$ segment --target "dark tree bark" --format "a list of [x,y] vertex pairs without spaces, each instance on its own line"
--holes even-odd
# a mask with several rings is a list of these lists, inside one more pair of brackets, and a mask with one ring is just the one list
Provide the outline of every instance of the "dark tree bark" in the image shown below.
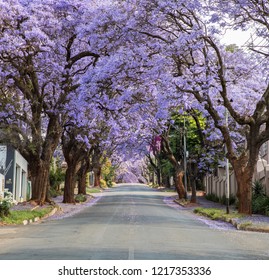
[[197,202],[196,189],[196,179],[191,176],[191,194],[192,192],[190,201],[191,203],[195,203]]
[[162,151],[165,157],[170,161],[174,168],[175,172],[174,178],[176,191],[177,191],[179,199],[184,199],[185,197],[185,188],[183,182],[184,172],[182,166],[177,160],[175,157],[169,144],[169,141],[165,135],[163,135],[162,138],[162,143],[161,148],[162,146]]
[[82,172],[78,172],[78,194],[81,194],[86,195],[86,188],[87,172],[81,171]]
[[191,190],[191,198],[190,202],[192,203],[196,203],[197,202],[196,189],[198,177],[198,169],[196,161],[194,162],[190,161],[189,166],[189,175]]
[[[32,185],[32,195],[31,200],[35,201],[41,205],[47,202],[51,202],[48,196],[49,183],[49,179],[50,163],[54,152],[59,142],[62,133],[62,129],[56,116],[52,116],[49,121],[47,129],[47,133],[44,141],[42,146],[37,143],[39,137],[36,134],[36,150],[22,149],[21,150],[22,155],[26,158],[29,164],[29,175]],[[40,157],[35,151],[39,151]]]
[[100,187],[101,185],[101,178],[102,160],[101,158],[102,154],[98,145],[99,144],[96,144],[93,149],[92,161],[94,177],[94,187]]
[[242,154],[241,157],[235,159],[231,161],[235,174],[238,188],[237,189],[237,197],[239,201],[238,205],[238,209],[239,213],[242,213],[250,215],[252,214],[252,181],[255,169],[256,169],[256,163],[258,159],[258,152],[256,157],[256,159],[254,154],[252,154],[253,158],[252,160],[249,159],[249,155],[247,154]]
[[162,173],[162,182],[166,188],[171,188],[170,180],[170,176],[166,174]]
[[101,166],[99,166],[95,165],[93,169],[94,175],[94,187],[100,187],[101,185]]
[[178,194],[179,199],[184,199],[185,197],[185,190],[183,182],[184,172],[179,167],[179,169],[175,171],[175,187]]
[[76,169],[77,164],[72,163],[69,163],[66,172],[64,189],[63,202],[64,203],[75,203],[74,192],[76,181],[76,173],[77,167]]
[[62,137],[62,148],[66,163],[67,163],[67,168],[65,177],[64,194],[63,199],[63,203],[75,203],[74,192],[76,182],[77,178],[77,173],[79,168],[79,164],[80,164],[85,154],[85,144],[80,142],[77,142],[76,137],[76,132],[75,128],[65,132]]
[[31,200],[32,200],[41,205],[50,200],[49,199],[47,195],[48,194],[49,178],[49,165],[48,167],[46,163],[41,162],[39,165],[33,164],[35,165],[31,164],[29,166],[29,172],[31,180],[32,189],[32,193]]
[[86,187],[87,175],[90,170],[90,158],[88,155],[88,157],[84,159],[78,172],[78,194],[81,194],[86,195]]

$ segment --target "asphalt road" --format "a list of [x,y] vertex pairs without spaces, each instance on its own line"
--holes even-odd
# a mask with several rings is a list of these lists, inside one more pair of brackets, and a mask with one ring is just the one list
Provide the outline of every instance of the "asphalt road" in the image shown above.
[[85,260],[126,260],[130,259],[155,260],[161,260],[194,259],[198,260],[209,259],[223,260],[232,259],[269,259],[269,234],[239,231],[227,228],[222,229],[212,228],[188,211],[176,209],[164,203],[164,197],[169,194],[152,190],[144,186],[138,185],[124,185],[105,192],[96,204],[71,217],[60,220],[53,220],[27,226],[5,227],[0,228],[0,259],[9,260],[44,260],[63,260],[68,259]]

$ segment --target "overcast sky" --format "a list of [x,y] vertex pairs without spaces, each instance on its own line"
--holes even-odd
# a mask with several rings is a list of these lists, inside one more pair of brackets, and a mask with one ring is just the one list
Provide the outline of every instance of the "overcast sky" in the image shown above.
[[247,42],[246,41],[251,37],[250,32],[242,31],[238,30],[236,31],[232,30],[228,30],[221,40],[221,42],[227,45],[231,44],[235,44],[239,46],[245,45],[243,44]]

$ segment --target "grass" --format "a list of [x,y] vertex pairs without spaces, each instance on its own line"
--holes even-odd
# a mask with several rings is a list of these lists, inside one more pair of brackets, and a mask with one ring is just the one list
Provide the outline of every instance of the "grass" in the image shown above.
[[251,223],[253,222],[248,221],[239,225],[239,229],[243,230],[254,231],[264,232],[269,233],[269,228],[268,224],[264,223],[256,224]]
[[239,218],[243,217],[243,215],[236,212],[231,212],[228,214],[226,214],[226,211],[222,209],[212,208],[196,208],[195,210],[194,208],[194,213],[208,217],[213,220],[222,220],[228,222],[229,222],[234,218]]
[[[266,223],[253,223],[252,221],[248,220],[243,221],[245,220],[240,221],[240,219],[246,217],[246,216],[234,211],[229,214],[226,214],[226,211],[221,209],[211,208],[196,208],[195,210],[194,208],[194,213],[204,216],[205,216],[213,220],[219,220],[231,223],[239,230],[243,230],[261,232],[265,232],[269,233],[269,225]],[[236,221],[232,219],[236,219],[237,217],[239,220],[237,221]]]
[[87,194],[97,193],[101,193],[102,191],[102,189],[97,187],[88,188],[88,186],[86,190]]
[[238,227],[238,229],[245,230],[246,230],[253,226],[253,223],[250,221],[245,221],[247,222],[240,223]]
[[0,221],[1,223],[6,224],[23,224],[21,223],[25,220],[29,220],[37,218],[41,218],[48,214],[52,211],[53,207],[50,206],[45,208],[33,210],[34,211],[28,210],[11,210],[9,216],[1,218]]

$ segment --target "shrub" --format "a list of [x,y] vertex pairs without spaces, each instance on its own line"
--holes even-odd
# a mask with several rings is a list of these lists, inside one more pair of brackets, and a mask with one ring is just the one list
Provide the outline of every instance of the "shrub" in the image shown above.
[[218,202],[221,200],[214,194],[207,194],[205,197],[206,199],[214,202]]
[[54,188],[59,188],[60,184],[64,182],[65,178],[65,172],[61,171],[63,170],[58,169],[55,171],[50,171],[49,178],[50,182],[50,186]]
[[103,179],[101,179],[100,182],[100,187],[103,188],[107,188],[107,182]]
[[3,196],[0,196],[0,217],[2,218],[9,215],[10,213],[10,209],[13,204],[15,204],[15,202],[13,198],[13,194],[10,192],[5,192]]
[[[226,205],[226,196],[224,195],[220,198],[214,194],[208,194],[204,197],[208,200],[215,202],[219,202],[225,205]],[[236,197],[234,195],[230,195],[229,200],[229,204],[231,205],[236,203]]]
[[264,187],[260,180],[258,180],[253,183],[253,187],[252,192],[253,192],[252,203],[252,211],[254,214],[269,215],[269,197],[266,196],[264,191]]
[[54,197],[58,196],[62,194],[62,190],[60,188],[62,183],[64,183],[65,179],[65,172],[61,167],[61,160],[58,158],[53,158],[51,162],[50,168],[49,179],[50,183],[49,194],[50,197]]
[[[106,182],[105,186],[104,188],[110,187],[109,188],[113,186],[113,183],[112,183],[115,177],[116,167],[112,164],[110,160],[106,159],[102,167],[102,172],[101,170],[103,180]],[[101,183],[101,187],[103,187],[102,185]]]
[[253,188],[252,189],[253,195],[254,197],[257,196],[265,195],[264,191],[264,187],[261,181],[260,180],[256,180],[253,184]]
[[52,197],[56,197],[62,195],[63,190],[62,192],[62,190],[58,190],[52,187],[49,189],[49,196]]
[[86,196],[82,194],[79,194],[75,196],[75,201],[79,203],[85,202],[87,199],[87,197]]
[[[232,205],[236,203],[236,197],[234,195],[230,195],[229,198],[229,205]],[[220,202],[224,205],[226,205],[227,201],[226,203],[226,195],[223,195],[221,199],[220,198]]]
[[252,203],[252,211],[254,214],[258,214],[267,215],[269,214],[269,197],[268,197],[264,195],[255,195],[257,196],[253,196]]

